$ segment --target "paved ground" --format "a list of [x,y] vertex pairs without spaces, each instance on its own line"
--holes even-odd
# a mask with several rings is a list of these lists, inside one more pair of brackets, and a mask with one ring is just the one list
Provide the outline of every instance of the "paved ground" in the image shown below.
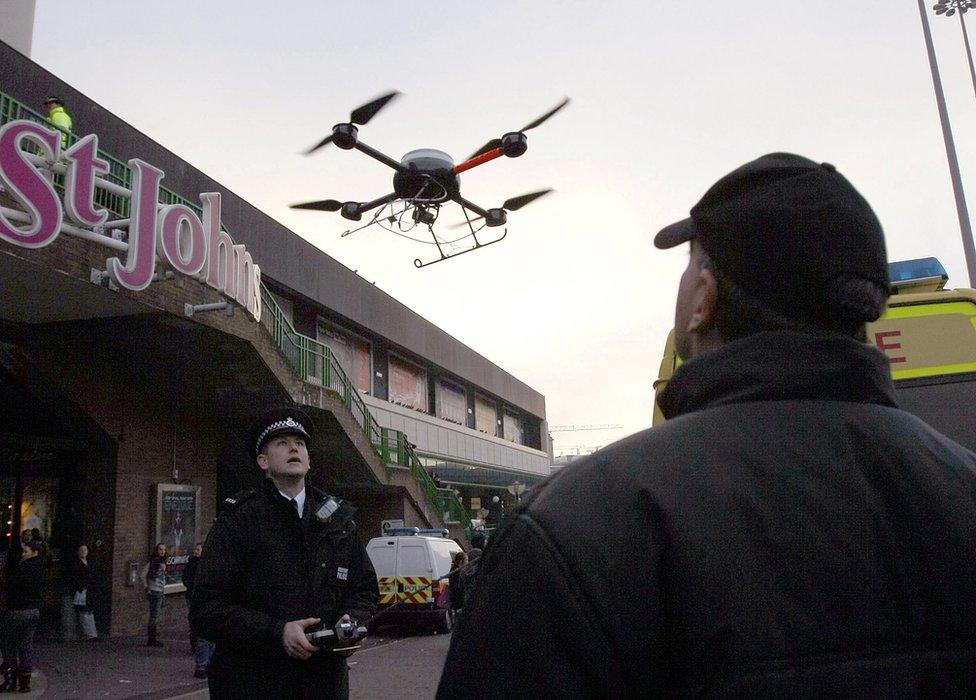
[[[205,682],[192,677],[194,667],[188,640],[163,636],[164,648],[146,648],[143,637],[123,637],[87,642],[38,644],[37,649],[38,660],[31,694],[17,697],[70,698],[138,698],[144,700],[204,700],[209,697]],[[368,640],[368,644],[349,659],[351,696],[355,700],[386,698],[433,699],[450,640],[450,635],[421,636],[397,633],[394,629],[385,628]]]
[[189,652],[189,640],[163,637],[164,648],[150,648],[143,646],[145,637],[120,637],[87,642],[42,644],[37,646],[37,668],[32,688],[39,691],[31,695],[46,698],[144,698],[148,700],[173,697],[206,687],[206,682],[193,677],[194,664]]
[[362,650],[350,657],[350,700],[377,700],[385,698],[406,698],[424,700],[434,697],[450,643],[451,635],[433,635],[429,636],[411,636],[386,638],[383,643]]

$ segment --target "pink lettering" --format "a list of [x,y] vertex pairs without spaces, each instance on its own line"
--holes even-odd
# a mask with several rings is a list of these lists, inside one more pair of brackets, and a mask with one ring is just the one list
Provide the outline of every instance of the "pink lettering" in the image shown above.
[[253,275],[251,284],[252,296],[250,302],[247,307],[249,311],[255,320],[260,320],[262,312],[261,285],[261,271],[259,266],[255,264],[252,270]]
[[12,121],[0,129],[0,179],[8,185],[11,194],[29,212],[32,222],[25,228],[17,228],[0,213],[0,238],[16,245],[28,248],[39,248],[50,244],[59,234],[63,221],[63,212],[52,184],[31,164],[21,146],[22,141],[29,140],[41,147],[52,161],[57,161],[60,156],[61,137],[59,133],[28,121]]
[[140,291],[148,287],[152,280],[155,271],[156,225],[156,204],[158,200],[160,182],[163,176],[162,171],[139,159],[132,159],[128,163],[132,171],[132,193],[130,206],[129,245],[125,267],[118,258],[112,258],[107,261],[107,272],[115,282],[133,291]]
[[92,134],[82,139],[65,152],[65,157],[69,162],[65,180],[65,214],[80,226],[97,226],[105,222],[110,214],[105,210],[96,211],[94,207],[94,190],[96,173],[103,175],[109,173],[109,164],[97,157],[98,144],[96,135]]
[[203,224],[195,213],[187,205],[175,204],[163,208],[159,215],[159,236],[157,245],[160,256],[166,259],[175,270],[187,275],[195,275],[201,271],[206,263],[207,243]]
[[234,242],[228,234],[220,229],[220,193],[206,193],[201,195],[203,202],[203,213],[204,227],[209,235],[209,256],[206,280],[207,284],[232,298],[236,298],[237,279],[236,274],[236,266],[234,258]]

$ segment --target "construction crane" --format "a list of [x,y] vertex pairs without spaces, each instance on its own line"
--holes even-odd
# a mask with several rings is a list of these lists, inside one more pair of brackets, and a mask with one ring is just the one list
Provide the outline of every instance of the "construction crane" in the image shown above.
[[601,425],[568,425],[552,426],[548,429],[550,433],[557,432],[571,432],[595,430],[618,429],[624,427],[620,424],[603,424]]
[[561,447],[556,457],[571,456],[578,456],[595,452],[603,447],[603,445],[575,445],[569,446]]

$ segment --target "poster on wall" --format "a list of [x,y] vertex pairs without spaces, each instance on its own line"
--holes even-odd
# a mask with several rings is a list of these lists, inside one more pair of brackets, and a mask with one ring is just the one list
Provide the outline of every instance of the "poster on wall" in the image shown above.
[[166,577],[165,594],[185,591],[182,581],[182,575],[198,537],[200,487],[180,484],[155,484],[154,511],[152,536],[147,551],[151,550],[158,542],[167,546]]

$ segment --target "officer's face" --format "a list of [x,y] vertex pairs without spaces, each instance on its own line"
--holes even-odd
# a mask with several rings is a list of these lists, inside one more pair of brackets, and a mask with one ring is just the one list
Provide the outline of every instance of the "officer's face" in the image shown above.
[[304,477],[309,469],[309,458],[304,436],[286,434],[274,437],[266,444],[262,453],[258,455],[257,460],[260,467],[271,477]]

